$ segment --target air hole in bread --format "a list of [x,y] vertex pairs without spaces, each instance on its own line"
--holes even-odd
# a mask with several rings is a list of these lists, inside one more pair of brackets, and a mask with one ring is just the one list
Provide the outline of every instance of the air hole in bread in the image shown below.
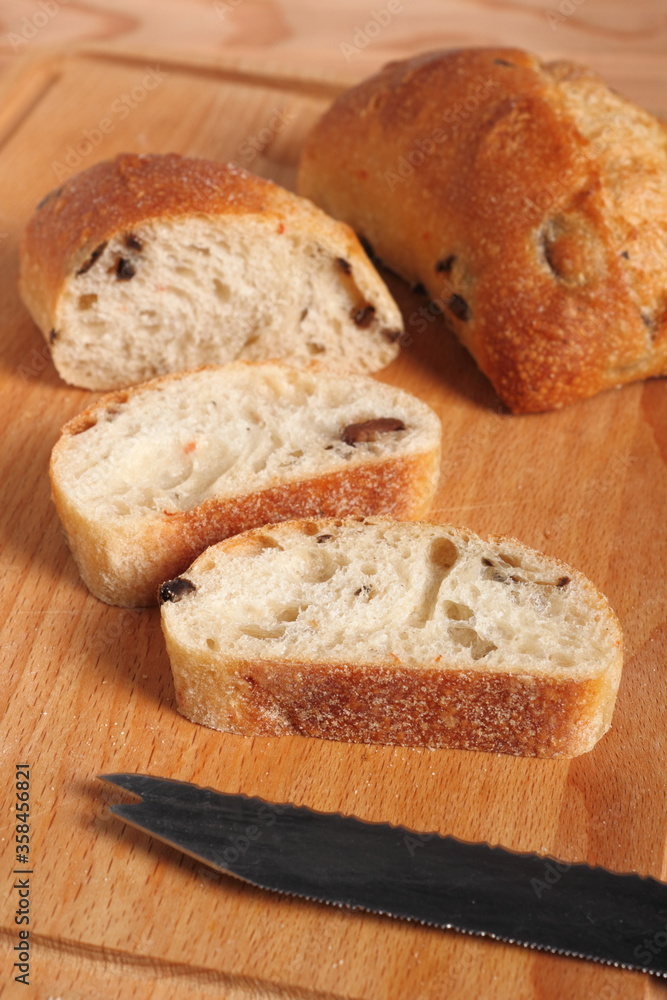
[[[444,537],[434,538],[429,550],[429,572],[420,602],[410,617],[409,624],[422,629],[433,617],[439,593],[444,579],[450,573],[458,558],[458,551],[451,539]],[[405,559],[410,559],[408,554]]]
[[321,564],[316,569],[311,576],[306,578],[307,582],[326,583],[334,576],[338,569],[348,565],[349,561],[347,558],[343,557],[340,561],[328,560]]
[[277,639],[283,637],[286,629],[285,625],[270,627],[264,627],[257,625],[249,625],[239,629],[239,632],[243,635],[259,639]]
[[377,572],[377,565],[368,563],[363,563],[360,567],[362,573],[366,575],[375,575]]
[[219,650],[219,643],[213,638],[210,637],[206,639],[206,644],[211,650],[215,651]]
[[495,644],[481,637],[477,631],[470,626],[458,625],[451,625],[448,629],[448,634],[453,641],[465,648],[470,649],[470,654],[473,660],[479,660],[498,647]]
[[527,655],[538,658],[545,658],[545,652],[540,643],[535,638],[529,638],[520,643],[518,647],[518,652]]
[[218,278],[214,278],[213,281],[214,291],[217,299],[223,303],[227,303],[231,297],[231,291],[228,285],[222,282]]
[[318,525],[317,525],[312,522],[304,522],[301,527],[302,532],[307,535],[314,535],[318,533],[319,529]]
[[559,667],[568,668],[576,666],[576,660],[572,657],[557,651],[556,653],[550,653],[548,659]]
[[[315,243],[313,244],[309,244],[304,247],[304,253],[309,257],[316,260],[326,256],[326,251],[320,244]],[[279,229],[279,232],[284,231]]]
[[289,453],[290,457],[297,458],[301,458],[304,454],[303,450],[299,449],[292,451]]
[[442,537],[434,540],[430,549],[429,558],[432,564],[443,570],[450,570],[456,562],[458,557],[458,551],[454,543],[448,537]]
[[110,506],[110,510],[113,516],[125,517],[131,514],[131,508],[129,503],[118,497],[111,498]]
[[278,622],[291,622],[296,621],[302,609],[299,605],[292,605],[285,608],[275,616]]
[[260,534],[253,537],[253,542],[261,548],[259,549],[277,548],[283,551],[283,546],[271,536],[266,534]]
[[304,549],[301,554],[303,561],[298,566],[297,572],[302,582],[307,583],[326,583],[341,569],[349,565],[350,559],[342,553],[333,553],[324,546],[320,546],[316,552]]
[[72,437],[82,433],[86,431],[97,424],[97,418],[90,416],[81,421],[81,425],[77,427],[77,429],[72,432]]
[[520,559],[519,559],[504,552],[499,552],[498,555],[500,560],[501,560],[508,565],[515,568],[519,567],[521,564]]
[[81,311],[86,311],[92,308],[98,302],[98,296],[94,293],[88,293],[90,294],[79,295],[77,302],[77,308]]
[[263,472],[267,465],[269,458],[269,453],[264,453],[251,460],[250,467],[254,473],[258,473]]
[[149,309],[140,311],[140,316],[141,324],[145,330],[156,334],[161,328],[161,321],[156,311]]
[[449,619],[457,621],[463,621],[468,620],[474,616],[473,610],[467,606],[450,600],[445,600],[443,603],[443,608],[446,615]]
[[317,355],[325,353],[326,349],[323,345],[315,342],[307,342],[307,348],[310,354]]

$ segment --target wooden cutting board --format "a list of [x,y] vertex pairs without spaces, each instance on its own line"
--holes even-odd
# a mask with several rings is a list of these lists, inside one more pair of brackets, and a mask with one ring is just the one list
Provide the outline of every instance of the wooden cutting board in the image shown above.
[[[313,122],[345,80],[273,73],[266,65],[203,64],[90,51],[25,64],[0,94],[1,416],[3,590],[2,779],[9,804],[14,802],[15,764],[31,765],[31,994],[11,979],[17,937],[13,815],[5,808],[2,820],[3,891],[1,993],[10,996],[173,998],[191,997],[410,1000],[607,1000],[667,997],[667,988],[643,975],[267,894],[213,872],[113,819],[106,806],[119,798],[94,778],[99,773],[125,770],[151,773],[391,823],[664,877],[667,826],[666,617],[667,382],[656,380],[610,392],[558,413],[519,417],[507,415],[467,354],[436,320],[422,332],[409,318],[422,303],[398,279],[388,279],[408,321],[411,343],[381,378],[417,393],[440,412],[444,427],[442,476],[432,518],[486,532],[509,533],[582,569],[607,594],[624,627],[628,653],[613,728],[593,752],[573,761],[528,760],[478,753],[351,745],[299,738],[245,739],[197,727],[178,715],[156,610],[129,611],[105,606],[86,593],[68,553],[49,496],[46,465],[60,426],[92,398],[58,379],[40,335],[21,306],[16,289],[18,236],[36,202],[70,173],[124,150],[186,153],[231,160],[293,188],[300,143]],[[616,79],[612,60],[606,77],[657,109],[666,78],[657,63],[621,64]]]

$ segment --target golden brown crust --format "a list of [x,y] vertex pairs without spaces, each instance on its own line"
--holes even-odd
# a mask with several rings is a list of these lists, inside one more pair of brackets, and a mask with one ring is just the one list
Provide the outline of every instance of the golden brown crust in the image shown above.
[[415,669],[367,664],[320,664],[257,661],[235,664],[236,684],[235,698],[215,681],[215,673],[202,671],[197,687],[178,664],[178,654],[170,649],[179,711],[192,721],[239,735],[278,736],[291,734],[343,741],[472,750],[535,757],[573,757],[591,750],[610,725],[607,712],[603,721],[601,708],[607,695],[605,678],[570,681],[502,673],[490,673],[449,668]]
[[[390,268],[424,287],[512,411],[525,412],[557,408],[615,385],[667,372],[667,285],[663,250],[667,234],[667,134],[656,118],[615,96],[592,73],[568,63],[547,64],[514,49],[473,49],[429,54],[385,67],[379,74],[340,97],[314,128],[302,154],[298,189],[331,214],[350,223]],[[610,100],[619,103],[614,114],[625,116],[636,138],[616,148]],[[410,321],[425,330],[431,314],[425,305]],[[587,128],[592,139],[578,126],[588,113]],[[595,125],[598,102],[602,129]]]
[[[136,533],[126,543],[134,569],[134,578],[120,585],[112,560],[118,555],[100,545],[90,526],[74,508],[66,492],[60,488],[56,467],[69,439],[93,425],[101,414],[146,389],[146,384],[106,394],[64,426],[52,453],[50,468],[52,495],[71,550],[85,583],[94,595],[108,603],[123,606],[147,606],[156,604],[159,584],[182,573],[205,548],[230,536],[270,523],[305,517],[338,517],[352,514],[385,515],[402,521],[418,518],[426,512],[433,496],[439,468],[440,447],[414,455],[381,460],[370,459],[367,464],[295,482],[283,483],[248,495],[221,499],[213,497],[189,510],[163,513],[161,518],[138,526]],[[147,384],[153,387],[186,377],[188,372],[160,376]],[[200,370],[214,370],[216,366],[203,366]]]

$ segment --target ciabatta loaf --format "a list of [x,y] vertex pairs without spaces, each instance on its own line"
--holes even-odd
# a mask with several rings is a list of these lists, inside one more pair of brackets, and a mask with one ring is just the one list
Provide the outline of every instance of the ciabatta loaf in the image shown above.
[[107,395],[66,425],[50,459],[53,498],[76,562],[90,591],[105,602],[127,606],[156,604],[158,584],[184,570],[205,547],[232,534],[269,522],[302,516],[381,512],[406,519],[424,514],[434,491],[439,468],[440,421],[427,405],[406,392],[365,377],[293,369],[280,363],[237,363],[159,378],[144,385]]
[[515,49],[478,49],[430,53],[388,65],[377,75],[342,95],[317,123],[302,152],[298,190],[331,214],[351,224],[389,267],[426,290],[428,297],[407,320],[408,331],[424,331],[441,313],[514,412],[551,410],[617,385],[667,373],[667,127],[660,120],[607,88],[595,73],[566,61],[547,62]]
[[161,587],[162,619],[180,712],[195,722],[241,735],[277,735],[292,733],[348,741],[459,748],[545,757],[574,756],[590,750],[609,727],[621,671],[621,630],[603,595],[580,573],[507,537],[485,541],[468,531],[437,524],[400,523],[380,518],[298,520],[251,531],[207,549],[182,576]]
[[174,155],[126,155],[95,165],[71,179],[44,200],[27,227],[22,246],[20,288],[23,299],[51,346],[52,357],[59,374],[69,383],[92,389],[112,389],[137,383],[157,375],[210,363],[278,358],[301,364],[316,360],[335,369],[366,374],[384,368],[396,355],[403,322],[399,311],[351,230],[304,200],[272,183],[232,166]]

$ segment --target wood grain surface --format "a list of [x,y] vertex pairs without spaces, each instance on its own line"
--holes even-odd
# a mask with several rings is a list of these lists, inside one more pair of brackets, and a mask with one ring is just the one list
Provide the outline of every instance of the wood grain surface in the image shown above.
[[[124,150],[181,152],[230,160],[292,187],[302,137],[352,69],[327,65],[315,81],[302,65],[239,58],[233,63],[116,55],[106,52],[41,59],[8,71],[0,98],[0,302],[2,619],[2,782],[11,806],[15,763],[29,762],[32,774],[31,991],[12,982],[16,895],[12,885],[14,814],[3,810],[0,992],[5,996],[146,998],[198,997],[369,1000],[634,1000],[667,997],[667,986],[634,973],[268,894],[213,872],[111,817],[106,806],[120,797],[95,779],[98,773],[136,770],[391,823],[665,877],[667,806],[665,507],[667,496],[667,384],[661,379],[610,392],[558,413],[516,418],[507,414],[465,351],[436,319],[421,334],[409,318],[423,303],[397,279],[387,277],[407,319],[410,343],[382,379],[416,392],[443,417],[443,466],[433,518],[485,532],[509,533],[582,569],[606,593],[626,632],[626,664],[612,730],[592,753],[571,761],[527,760],[487,754],[353,745],[299,738],[247,739],[206,730],[178,716],[156,610],[129,611],[102,605],[86,592],[66,549],[49,496],[46,465],[61,425],[90,401],[92,395],[62,383],[15,290],[19,233],[36,203],[63,175]],[[659,107],[665,88],[665,68],[648,55],[631,63],[607,54],[609,83],[620,88],[630,78],[649,106]],[[104,117],[114,126],[95,144],[91,138]],[[82,3],[57,16],[82,16]]]
[[488,44],[503,44],[531,48],[544,54],[553,50],[623,54],[651,53],[663,56],[667,39],[667,11],[663,0],[514,0],[404,0],[365,2],[358,0],[43,0],[47,10],[28,0],[3,0],[0,12],[0,55],[6,59],[44,48],[76,43],[105,43],[126,49],[150,46],[211,55],[261,51],[293,63],[311,58],[316,66],[324,59],[341,60],[341,43],[354,43],[354,36],[376,18],[381,30],[370,29],[364,48],[381,60],[409,54],[428,48]]

